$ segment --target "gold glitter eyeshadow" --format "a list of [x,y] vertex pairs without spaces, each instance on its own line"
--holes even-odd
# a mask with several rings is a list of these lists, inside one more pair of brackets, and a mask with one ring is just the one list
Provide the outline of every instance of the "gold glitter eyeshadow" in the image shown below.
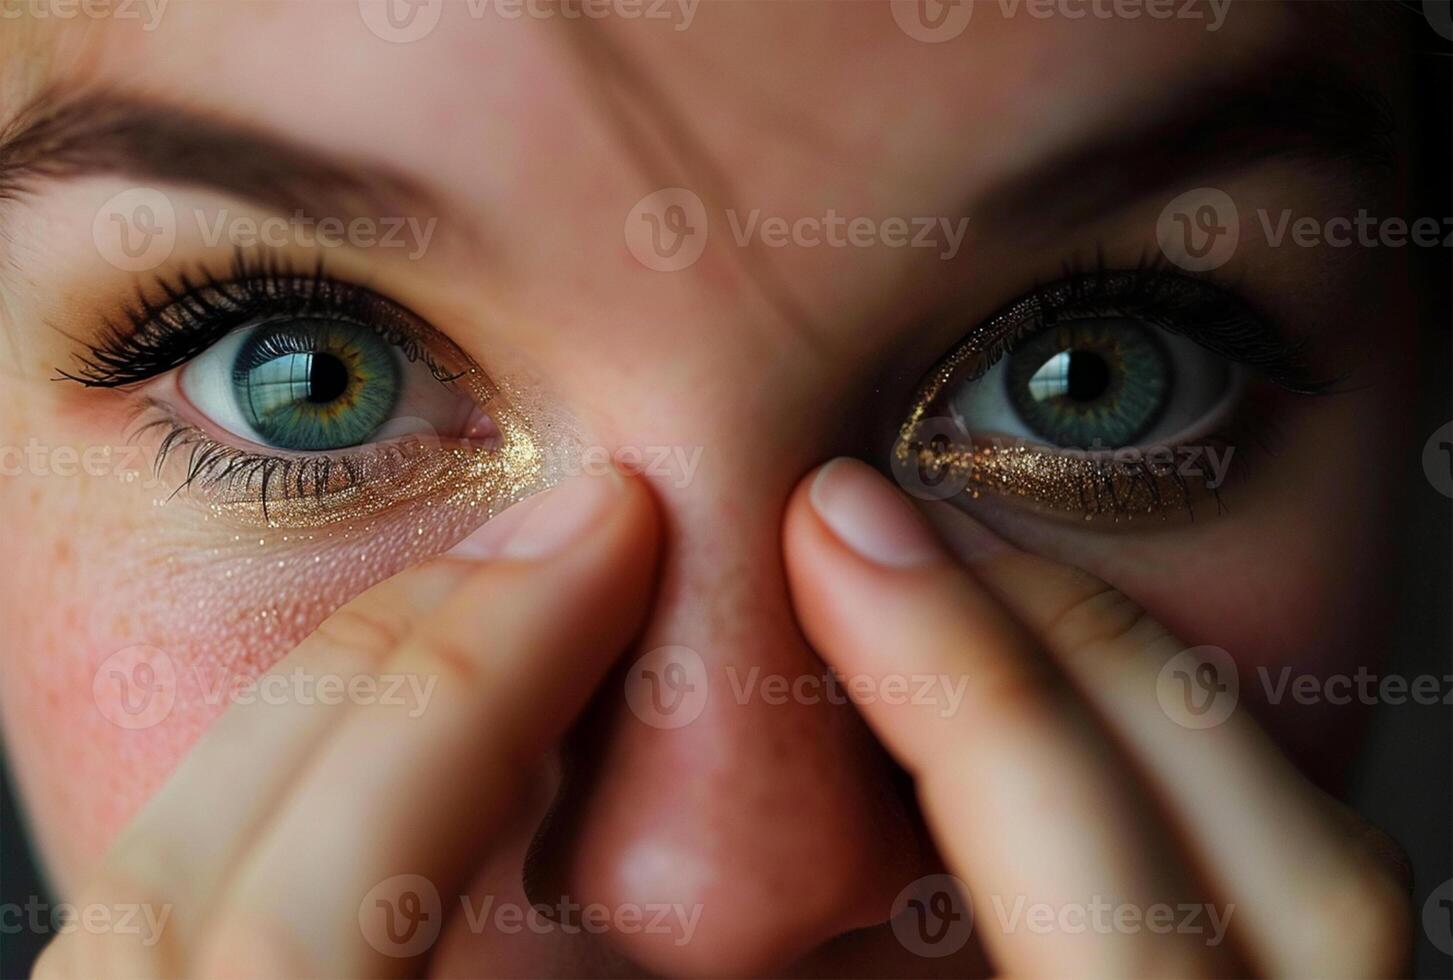
[[511,407],[476,367],[454,383],[463,385],[492,419],[499,435],[488,444],[407,436],[389,442],[341,451],[334,455],[349,462],[331,469],[338,486],[293,486],[288,493],[264,496],[264,475],[255,470],[246,481],[200,488],[200,501],[219,518],[235,524],[269,528],[320,528],[360,522],[403,504],[423,502],[477,514],[482,519],[544,487],[546,480],[543,451],[528,417]]
[[408,435],[382,442],[311,455],[314,462],[325,457],[329,463],[281,479],[265,464],[252,464],[222,479],[195,479],[197,453],[222,445],[212,436],[182,420],[169,407],[153,401],[143,410],[154,416],[142,430],[155,426],[170,432],[187,431],[180,444],[193,449],[192,461],[178,461],[175,476],[167,480],[209,511],[215,519],[232,525],[269,529],[350,527],[367,532],[371,519],[402,505],[415,503],[482,520],[550,484],[544,453],[533,419],[446,338],[421,324],[434,361],[450,368],[448,384],[459,387],[489,417],[495,431],[487,442]]
[[957,386],[977,380],[1020,339],[1044,324],[1044,311],[1064,305],[1075,287],[1063,284],[1023,299],[973,330],[933,372],[919,389],[892,449],[893,472],[907,492],[928,499],[978,498],[982,496],[1000,497],[1040,514],[1094,520],[1126,521],[1150,517],[1166,520],[1177,515],[1194,517],[1197,503],[1213,502],[1219,507],[1217,488],[1206,480],[1198,461],[1202,452],[1232,449],[1220,439],[1199,447],[1162,446],[1149,449],[1074,450],[964,432],[944,402]]

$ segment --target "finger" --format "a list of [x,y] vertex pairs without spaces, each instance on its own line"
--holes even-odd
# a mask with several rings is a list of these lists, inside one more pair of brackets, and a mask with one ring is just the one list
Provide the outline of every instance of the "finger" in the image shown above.
[[384,702],[355,706],[327,738],[229,886],[203,966],[220,969],[260,943],[289,957],[280,968],[315,975],[376,975],[404,970],[420,951],[410,929],[397,948],[360,927],[360,904],[382,884],[406,875],[445,896],[456,894],[492,834],[513,810],[532,763],[560,737],[641,623],[654,576],[656,527],[652,501],[640,482],[614,476],[574,479],[547,493],[493,559],[478,566],[401,644],[384,670],[438,680],[422,713]]
[[[945,691],[962,683],[962,701],[952,706],[863,696],[864,684],[849,682],[866,719],[896,758],[913,775],[926,818],[949,865],[969,886],[975,912],[974,925],[1001,970],[1018,975],[1223,975],[1231,971],[1225,951],[1187,934],[1082,926],[1107,901],[1142,911],[1189,902],[1197,897],[1177,852],[1144,793],[1106,736],[1034,640],[1004,608],[942,550],[921,518],[892,486],[862,463],[837,459],[804,482],[789,507],[785,529],[785,559],[798,618],[817,652],[844,674],[874,678],[938,679]],[[1046,906],[1060,913],[1065,928],[1036,929],[1013,911]]]
[[[1086,572],[1009,547],[960,510],[934,508],[947,540],[960,542],[974,575],[1038,636],[1131,755],[1183,835],[1208,884],[1235,912],[1238,940],[1259,971],[1269,975],[1364,976],[1396,975],[1405,968],[1412,927],[1408,892],[1381,836],[1303,777],[1245,711],[1233,710],[1225,720],[1209,725],[1182,708],[1164,674],[1186,647],[1121,593]],[[1236,702],[1226,693],[1225,711]]]
[[[81,929],[58,938],[36,969],[39,976],[176,975],[224,874],[251,842],[321,738],[347,711],[346,703],[289,698],[261,698],[231,706],[206,731],[167,780],[111,845],[99,871],[88,881],[81,896],[83,903],[127,903],[146,910],[163,926],[158,937],[111,932],[94,934]],[[343,606],[259,679],[259,690],[266,690],[265,680],[301,671],[313,679],[334,678],[344,690],[358,678],[375,673],[402,636],[469,575],[471,564],[443,558],[405,571],[376,585]]]

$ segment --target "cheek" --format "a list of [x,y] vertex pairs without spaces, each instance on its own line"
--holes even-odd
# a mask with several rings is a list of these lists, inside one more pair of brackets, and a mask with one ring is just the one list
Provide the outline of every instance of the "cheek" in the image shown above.
[[[43,854],[61,887],[72,886],[224,708],[264,697],[250,681],[275,663],[340,605],[376,582],[444,549],[483,518],[463,510],[422,509],[327,530],[243,530],[210,524],[185,500],[139,505],[126,486],[32,481],[33,487],[7,486],[3,510],[24,532],[10,536],[0,582],[5,600],[0,628],[7,636],[2,689],[5,734]],[[307,677],[265,696],[309,697],[320,679]]]
[[1249,478],[1237,487],[1228,483],[1224,512],[1160,529],[1095,533],[1030,518],[1001,504],[974,505],[974,514],[1018,546],[1085,569],[1126,593],[1190,646],[1207,645],[1224,648],[1238,664],[1241,700],[1287,750],[1319,775],[1331,775],[1345,760],[1358,726],[1348,722],[1359,706],[1288,697],[1285,678],[1325,678],[1379,665],[1369,661],[1387,647],[1376,638],[1387,622],[1389,568],[1397,523],[1389,481],[1399,444],[1386,439],[1378,426],[1389,414],[1384,406],[1346,399],[1282,421],[1279,454],[1245,459]]

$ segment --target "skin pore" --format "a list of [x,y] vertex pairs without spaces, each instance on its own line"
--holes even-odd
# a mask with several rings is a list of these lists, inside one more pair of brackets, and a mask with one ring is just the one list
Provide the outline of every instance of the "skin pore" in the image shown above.
[[[1379,592],[1416,339],[1401,250],[1271,246],[1256,215],[1401,214],[1406,119],[1392,109],[1384,162],[1316,130],[1318,87],[1406,106],[1396,57],[1368,57],[1367,46],[1396,50],[1398,26],[1353,10],[1306,17],[1293,4],[1237,3],[1214,32],[1203,20],[1037,19],[980,3],[964,35],[944,45],[915,41],[880,3],[708,3],[685,31],[663,21],[480,17],[446,2],[440,28],[409,44],[373,35],[353,4],[174,3],[152,32],[126,20],[0,21],[0,133],[13,137],[35,99],[121,98],[173,120],[169,140],[196,139],[208,120],[237,145],[297,149],[330,192],[385,185],[395,198],[310,196],[306,183],[235,175],[225,193],[187,175],[181,151],[83,173],[60,167],[0,185],[0,447],[44,446],[47,460],[0,478],[7,560],[0,570],[4,731],[39,846],[60,894],[74,890],[225,706],[186,685],[162,725],[123,732],[98,711],[92,681],[110,656],[140,645],[164,650],[185,677],[246,678],[264,672],[349,599],[451,545],[490,516],[561,475],[588,450],[701,449],[694,471],[643,474],[660,515],[660,562],[647,612],[622,662],[666,644],[694,649],[721,691],[731,670],[795,676],[823,669],[790,598],[781,535],[792,490],[823,459],[850,454],[887,470],[892,438],[925,375],[979,322],[1067,270],[1138,268],[1156,251],[1156,218],[1177,194],[1210,185],[1237,202],[1242,240],[1215,276],[1300,347],[1331,393],[1305,397],[1263,384],[1250,396],[1255,435],[1237,444],[1222,510],[1119,524],[1040,516],[990,494],[964,507],[1017,548],[1083,569],[1135,600],[1186,644],[1224,647],[1247,679],[1260,667],[1326,674],[1370,661],[1387,596]],[[134,299],[181,275],[228,277],[238,249],[205,240],[210,222],[278,214],[278,197],[316,214],[434,221],[427,248],[324,248],[326,271],[411,309],[474,361],[528,423],[546,461],[542,472],[469,502],[401,499],[383,514],[336,513],[325,526],[278,528],[218,516],[214,497],[183,490],[176,465],[152,477],[156,440],[132,439],[136,392],[57,381]],[[908,956],[882,924],[896,893],[941,864],[882,734],[848,705],[712,701],[693,725],[669,731],[637,723],[611,674],[566,743],[567,788],[545,832],[532,887],[587,902],[699,901],[714,909],[689,949],[664,949],[658,936],[445,935],[436,969],[522,975],[546,959],[561,973],[638,971],[910,974],[966,968]],[[851,217],[969,216],[960,250],[738,243],[743,216],[818,217],[830,210]],[[664,187],[693,188],[711,210],[707,248],[690,268],[662,273],[634,257],[621,222],[644,197]],[[97,248],[93,221],[114,196],[136,186],[161,188],[181,218],[172,254],[149,271],[120,269]],[[1356,731],[1342,708],[1259,705],[1253,688],[1247,704],[1281,747],[1326,785],[1336,786]],[[524,796],[469,889],[525,900],[518,869],[552,797],[548,787]],[[1307,146],[1260,153],[1246,92],[1264,84],[1306,100]],[[1192,158],[1162,133],[1174,118],[1218,119],[1226,135]],[[97,471],[60,476],[58,449],[113,448]],[[320,249],[289,239],[267,261],[310,272]],[[935,523],[952,543],[956,514],[940,503]],[[180,402],[173,378],[150,393]]]

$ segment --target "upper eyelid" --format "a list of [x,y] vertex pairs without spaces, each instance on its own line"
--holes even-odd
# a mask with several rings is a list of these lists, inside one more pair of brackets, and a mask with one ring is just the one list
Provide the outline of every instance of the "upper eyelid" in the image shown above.
[[[1185,336],[1214,353],[1246,367],[1289,390],[1306,394],[1322,393],[1338,379],[1318,377],[1307,364],[1304,345],[1290,339],[1237,292],[1202,275],[1189,275],[1164,269],[1155,263],[1128,269],[1096,268],[1087,272],[1071,273],[1052,283],[1035,287],[975,326],[940,364],[929,381],[947,382],[950,370],[962,369],[963,363],[981,357],[989,366],[1019,339],[1054,321],[1075,317],[1130,316],[1171,333]],[[1211,325],[1170,322],[1164,314],[1196,316],[1215,310],[1222,320]]]
[[74,357],[71,369],[57,369],[57,380],[68,380],[90,387],[129,388],[184,365],[231,331],[259,314],[324,316],[378,330],[412,360],[422,360],[442,384],[454,382],[474,368],[472,362],[451,342],[415,312],[364,285],[332,277],[320,262],[306,272],[270,254],[253,255],[239,250],[229,274],[176,272],[171,278],[157,277],[149,294],[142,284],[124,314],[125,327],[107,319],[102,339]]

